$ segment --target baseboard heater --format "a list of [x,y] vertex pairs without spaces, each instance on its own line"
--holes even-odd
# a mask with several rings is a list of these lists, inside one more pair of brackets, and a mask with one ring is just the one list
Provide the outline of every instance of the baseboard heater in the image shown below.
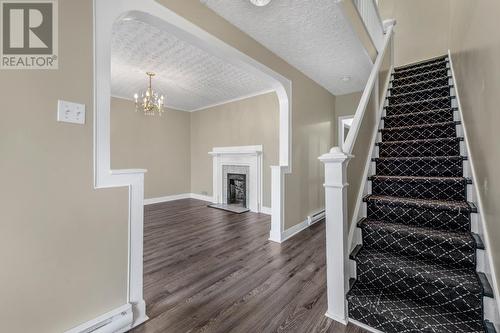
[[107,333],[124,332],[131,328],[130,327],[132,323],[133,317],[132,310],[130,304],[110,312],[93,320],[83,324],[68,331],[65,333]]
[[319,221],[323,220],[325,217],[325,210],[323,209],[307,217],[307,223],[309,227]]

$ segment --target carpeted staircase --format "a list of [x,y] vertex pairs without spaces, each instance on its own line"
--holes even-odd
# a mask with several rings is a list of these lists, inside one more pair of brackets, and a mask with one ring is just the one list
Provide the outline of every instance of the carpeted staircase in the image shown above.
[[356,261],[357,277],[347,296],[350,318],[383,332],[495,332],[493,325],[483,319],[483,296],[493,296],[485,274],[476,272],[476,250],[485,248],[479,236],[471,232],[471,214],[476,212],[476,207],[467,201],[467,186],[471,181],[463,176],[463,164],[467,157],[461,156],[460,142],[464,139],[457,136],[457,127],[461,122],[455,121],[450,90],[452,86],[447,57],[440,57],[429,61],[395,69],[388,94],[378,150],[378,158],[373,159],[376,165],[376,174],[370,177],[372,193],[363,199],[367,206],[367,217],[358,222],[362,235],[362,246],[358,245],[351,254],[351,259]]

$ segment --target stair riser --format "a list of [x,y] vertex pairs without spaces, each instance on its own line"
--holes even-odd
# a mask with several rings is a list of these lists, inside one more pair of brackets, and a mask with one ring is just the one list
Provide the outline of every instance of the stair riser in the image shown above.
[[363,263],[357,262],[357,281],[377,289],[386,290],[397,293],[402,293],[410,299],[419,300],[428,304],[436,305],[449,304],[451,308],[469,310],[472,308],[476,310],[479,317],[481,315],[482,303],[482,295],[480,290],[475,290],[476,285],[453,285],[450,287],[447,281],[443,282],[439,280],[427,280],[419,275],[419,272],[413,272],[413,275],[409,275],[408,272],[383,265],[375,265],[371,263]]
[[410,65],[405,66],[398,68],[395,69],[395,72],[400,72],[405,71],[411,69],[419,68],[423,66],[434,64],[440,64],[440,63],[444,64],[448,61],[447,60],[446,58],[436,58],[436,59]]
[[386,107],[386,116],[406,114],[411,113],[441,109],[447,109],[451,108],[451,98],[442,98],[440,99],[424,101],[417,103],[409,104],[391,105]]
[[372,193],[378,195],[394,196],[399,197],[438,200],[446,200],[465,201],[467,198],[466,185],[465,181],[403,181],[381,180],[372,180]]
[[392,81],[392,87],[398,87],[411,84],[420,83],[423,81],[427,81],[436,79],[440,79],[448,77],[449,70],[445,68],[436,71],[430,72],[429,72],[419,75],[407,77],[402,78],[395,80]]
[[417,143],[413,142],[403,143],[392,143],[392,144],[381,142],[378,147],[379,157],[429,157],[452,156],[460,156],[460,141],[456,140],[444,140],[437,142],[425,142]]
[[436,87],[444,86],[449,85],[450,80],[449,77],[444,77],[435,80],[429,81],[424,81],[411,85],[395,87],[391,88],[390,95],[394,95],[411,92],[415,92]]
[[411,140],[428,139],[447,138],[456,137],[456,125],[453,123],[450,124],[437,126],[425,127],[408,128],[403,130],[382,130],[382,141],[396,141]]
[[397,71],[393,74],[395,79],[407,78],[408,77],[426,73],[429,72],[438,70],[447,69],[447,64],[446,62],[442,62],[440,63],[436,63],[427,65],[423,65],[419,67],[411,69],[399,71]]
[[408,126],[419,125],[452,121],[454,120],[454,113],[451,109],[437,112],[432,112],[421,114],[407,114],[406,116],[385,118],[383,122],[385,128]]
[[[468,312],[466,317],[461,316],[461,313],[457,313],[455,321],[458,323],[441,322],[439,318],[426,318],[426,325],[419,321],[408,319],[407,315],[416,312],[420,313],[423,317],[426,312],[424,308],[420,309],[416,308],[405,308],[389,311],[387,311],[387,305],[371,300],[367,301],[365,297],[359,299],[358,297],[348,296],[348,311],[349,317],[377,330],[388,333],[419,333],[423,332],[442,333],[449,333],[466,332],[475,333],[484,332],[482,326],[476,321],[470,318],[474,311]],[[434,327],[428,325],[432,323]]]
[[435,263],[440,264],[447,265],[451,267],[468,268],[474,269],[476,264],[475,246],[472,237],[469,242],[455,241],[440,238],[430,237],[414,234],[395,231],[390,229],[362,227],[363,243],[363,247],[370,249],[376,249],[385,252],[397,253],[425,260],[431,260]]
[[456,159],[436,160],[432,159],[430,160],[377,160],[376,165],[376,174],[383,176],[413,176],[436,177],[461,177],[463,174],[463,161],[460,159]]
[[415,102],[431,99],[443,97],[450,97],[450,90],[449,86],[444,88],[430,90],[426,90],[402,95],[396,95],[387,97],[388,102],[389,100],[389,105],[396,104]]
[[409,225],[433,228],[442,230],[459,231],[470,231],[470,213],[468,212],[456,210],[456,211],[439,210],[425,209],[412,207],[392,206],[380,203],[368,202],[367,205],[367,217],[371,219],[387,221]]
[[377,311],[377,305],[373,304],[370,306],[366,306],[362,305],[357,302],[348,300],[349,304],[348,313],[349,311],[349,317],[377,330],[388,333],[398,333],[402,332],[409,333],[414,333],[423,332],[422,328],[409,320],[400,321],[399,319],[390,319],[383,314]]

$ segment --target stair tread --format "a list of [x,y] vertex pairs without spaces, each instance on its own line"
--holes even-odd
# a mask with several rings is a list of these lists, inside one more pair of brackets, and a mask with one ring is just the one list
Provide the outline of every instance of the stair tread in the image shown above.
[[382,118],[382,119],[386,119],[390,118],[391,119],[398,118],[409,117],[418,115],[422,115],[429,114],[437,112],[447,112],[458,110],[457,108],[446,108],[442,109],[439,109],[424,111],[410,113],[406,113],[391,115],[387,115],[383,117]]
[[399,74],[400,73],[404,73],[413,70],[420,69],[437,65],[443,65],[448,63],[449,62],[445,59],[438,61],[434,61],[424,62],[420,64],[409,65],[401,67],[395,68],[395,72]]
[[424,331],[429,332],[448,332],[452,333],[469,332],[484,332],[482,319],[478,318],[476,311],[472,309],[465,309],[461,311],[447,307],[446,305],[428,305],[417,300],[407,299],[403,295],[391,293],[390,291],[383,291],[377,288],[371,288],[358,282],[357,281],[349,292],[347,296],[349,303],[349,314],[351,318],[358,320],[373,327],[384,331],[397,332],[403,331],[408,332]]
[[465,139],[462,137],[445,137],[447,138],[443,138],[421,139],[404,140],[388,141],[382,141],[375,144],[377,145],[385,145],[410,144],[431,143],[439,143],[449,141],[462,141]]
[[444,97],[440,97],[436,98],[428,99],[424,101],[415,101],[402,103],[396,104],[392,104],[384,107],[387,109],[390,108],[405,106],[417,104],[421,104],[423,102],[430,102],[449,99],[453,99],[455,97],[453,96],[446,96]]
[[440,177],[418,176],[389,176],[377,175],[369,176],[369,180],[375,180],[398,181],[414,181],[437,182],[469,182],[471,178],[459,177]]
[[[392,81],[391,82],[403,80],[407,79],[410,77],[415,78],[415,77],[428,75],[434,73],[441,72],[447,69],[443,68],[443,69],[439,69],[426,72],[417,74],[411,76],[407,76],[405,77],[392,79]],[[443,75],[443,77],[447,77],[449,75],[447,74],[445,75]],[[424,81],[423,79],[422,81]]]
[[467,244],[476,249],[477,247],[476,241],[470,232],[442,230],[438,230],[433,228],[396,223],[385,221],[370,219],[363,219],[357,225],[362,229],[366,227],[370,227],[376,229],[383,229],[388,231],[391,233],[396,233],[409,235],[413,237],[425,237],[433,240],[436,242],[444,242],[460,244]]
[[387,196],[370,194],[364,197],[364,201],[376,201],[380,203],[394,205],[412,206],[415,207],[435,209],[448,210],[454,210],[467,211],[471,212],[475,211],[475,207],[472,203],[465,201],[452,201],[440,200],[422,199],[399,197]]
[[[453,125],[457,125],[461,123],[460,121],[449,121],[447,122],[433,123],[414,125],[403,126],[386,128],[381,129],[380,131],[383,132],[402,131],[412,129],[426,128],[433,127],[448,126]],[[449,137],[446,139],[451,139],[456,137]],[[427,140],[425,139],[417,139],[420,140]]]
[[494,298],[494,295],[493,290],[489,281],[487,277],[483,272],[479,272],[478,275],[481,285],[484,296],[492,298]]
[[496,333],[496,329],[494,325],[494,324],[487,320],[484,321],[485,328],[485,332],[488,333]]
[[448,61],[448,56],[446,55],[442,55],[434,58],[416,62],[406,64],[395,68],[395,71],[403,70],[405,69],[418,67],[425,64],[442,62],[443,61]]
[[[387,96],[387,98],[394,98],[403,97],[408,95],[415,94],[432,91],[436,90],[440,90],[450,88],[454,86],[452,85],[444,85],[446,86],[441,86],[430,88],[413,91]],[[402,88],[402,86],[396,88],[398,88],[398,89]]]
[[439,156],[419,157],[415,157],[409,156],[411,157],[382,157],[374,158],[373,160],[377,161],[378,160],[456,160],[458,159],[463,160],[467,160],[467,157],[463,156]]
[[[434,282],[444,287],[453,288],[459,287],[467,290],[472,293],[483,294],[482,287],[474,269],[452,267],[437,263],[432,260],[421,259],[416,256],[403,256],[397,253],[383,252],[374,249],[362,248],[355,258],[358,263],[365,263],[379,268],[383,268],[399,275],[411,277],[416,280],[429,283]],[[388,288],[392,286],[387,285]]]
[[449,63],[447,62],[443,62],[439,63],[430,63],[419,66],[413,68],[409,68],[397,70],[393,71],[393,75],[398,76],[402,75],[408,77],[408,76],[412,76],[418,74],[430,72],[436,70],[440,70],[449,69],[447,65]]
[[447,76],[442,78],[437,78],[426,80],[424,80],[420,82],[407,84],[396,87],[392,87],[388,89],[390,90],[407,88],[410,88],[416,86],[422,85],[423,84],[430,83],[441,80],[445,79],[445,78],[449,79],[453,78],[451,76]]

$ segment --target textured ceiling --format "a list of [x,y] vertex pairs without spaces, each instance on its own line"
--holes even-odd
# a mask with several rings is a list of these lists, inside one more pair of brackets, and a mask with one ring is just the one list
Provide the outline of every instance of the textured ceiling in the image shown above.
[[153,88],[159,90],[166,96],[167,106],[182,110],[190,111],[271,90],[273,86],[271,82],[246,72],[180,39],[169,33],[147,23],[133,19],[128,19],[116,23],[113,31],[111,65],[111,91],[113,96],[131,99],[136,92],[144,90],[147,85],[146,71],[152,71],[157,74],[153,81]]
[[[294,66],[331,92],[336,95],[349,93],[362,90],[369,75],[372,65],[371,61],[343,14],[338,4],[333,0],[272,0],[269,5],[262,7],[253,6],[249,0],[199,0],[204,4]],[[350,76],[352,80],[345,82],[341,79],[345,76]]]

